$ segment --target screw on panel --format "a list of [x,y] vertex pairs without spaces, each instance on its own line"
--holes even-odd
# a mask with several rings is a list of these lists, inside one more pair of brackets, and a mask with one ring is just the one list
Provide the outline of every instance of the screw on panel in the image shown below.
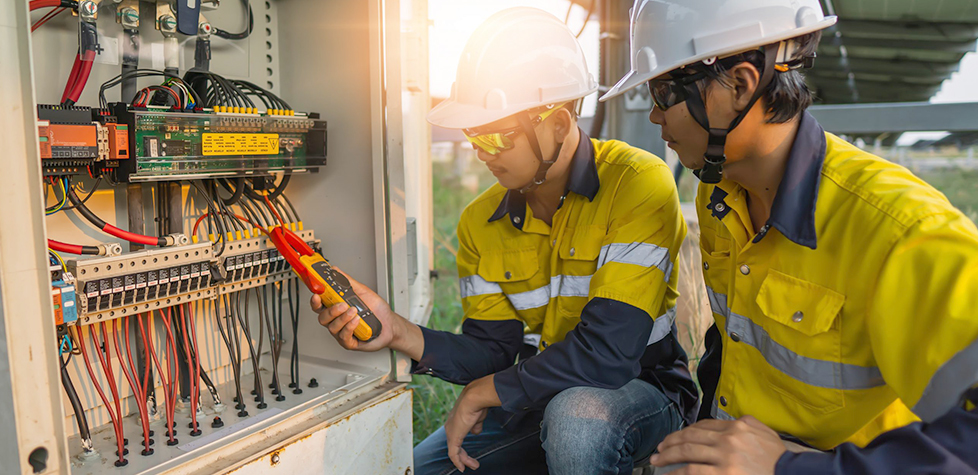
[[271,461],[272,465],[277,465],[279,462],[280,464],[280,456],[278,453],[274,453],[271,457]]
[[85,0],[79,3],[78,8],[79,15],[83,21],[90,22],[94,22],[97,18],[98,9],[98,5],[94,1],[90,0]]

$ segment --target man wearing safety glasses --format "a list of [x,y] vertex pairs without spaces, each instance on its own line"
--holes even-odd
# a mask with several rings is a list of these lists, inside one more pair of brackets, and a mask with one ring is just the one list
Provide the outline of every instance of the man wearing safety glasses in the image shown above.
[[701,181],[696,199],[705,284],[716,323],[706,334],[707,351],[697,371],[704,394],[701,421],[666,438],[651,461],[654,465],[689,464],[675,473],[777,474],[840,473],[974,473],[978,463],[978,320],[978,228],[941,194],[905,169],[863,151],[826,131],[805,111],[813,97],[797,69],[812,66],[821,31],[837,21],[824,15],[817,0],[637,0],[631,12],[632,69],[602,100],[647,84],[655,105],[649,117],[685,166],[694,170]]
[[[353,339],[354,314],[343,305],[321,310],[320,319],[346,348],[370,351],[390,346],[415,360],[414,370],[465,386],[444,426],[415,448],[415,474],[442,474],[479,468],[478,474],[525,474],[630,473],[634,460],[644,460],[666,435],[678,429],[695,414],[697,398],[685,354],[675,339],[676,263],[686,229],[671,172],[662,160],[622,142],[590,140],[577,126],[577,107],[583,97],[597,90],[574,34],[553,15],[531,8],[514,8],[494,15],[475,31],[463,51],[451,97],[429,113],[430,123],[462,130],[499,182],[471,203],[460,217],[457,260],[464,317],[461,335],[424,329],[398,316],[371,291],[355,284],[355,289],[383,322],[384,334],[366,345]],[[533,347],[532,354],[513,365],[525,341]]]

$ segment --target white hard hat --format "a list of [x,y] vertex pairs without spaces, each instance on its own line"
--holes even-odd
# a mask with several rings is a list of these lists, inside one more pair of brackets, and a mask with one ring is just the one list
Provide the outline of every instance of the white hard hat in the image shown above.
[[630,46],[631,70],[599,100],[603,101],[619,95],[653,78],[681,67],[712,58],[721,58],[817,31],[833,25],[837,17],[824,15],[818,0],[636,0],[631,12],[630,27]]
[[598,90],[598,84],[588,70],[583,52],[575,36],[565,24],[549,13],[535,8],[517,7],[504,10],[491,16],[474,31],[463,51],[450,97],[432,109],[427,116],[428,122],[442,127],[456,129],[476,127],[490,123],[522,111],[542,106],[576,100]]

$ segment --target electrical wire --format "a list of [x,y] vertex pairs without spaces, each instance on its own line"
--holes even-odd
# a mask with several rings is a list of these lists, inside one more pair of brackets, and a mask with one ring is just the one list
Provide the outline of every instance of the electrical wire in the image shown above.
[[[200,371],[199,360],[194,359],[191,344],[191,338],[189,334],[189,328],[188,315],[190,312],[186,310],[184,305],[178,306],[180,317],[177,321],[180,328],[179,332],[182,337],[182,345],[187,361],[188,372],[191,372],[189,384],[191,416],[191,436],[197,436],[201,433],[197,419],[197,415],[200,393],[199,383],[200,381]],[[192,321],[193,315],[189,315]]]
[[164,378],[164,371],[157,355],[153,347],[152,339],[149,340],[150,350],[164,388],[165,401],[164,399],[167,434],[167,445],[172,446],[177,444],[176,433],[174,426],[174,414],[175,414],[177,379],[174,375],[174,367],[176,363],[176,352],[173,346],[174,339],[170,322],[170,310],[168,307],[165,314],[161,309],[160,313],[166,332],[163,352],[166,357],[167,365],[166,375]]
[[248,415],[244,405],[240,383],[240,367],[235,357],[235,349],[232,338],[229,336],[230,328],[225,329],[225,325],[221,318],[226,318],[230,313],[231,306],[229,302],[229,296],[225,294],[221,294],[221,302],[224,308],[225,317],[221,317],[217,304],[214,305],[214,315],[217,322],[220,333],[228,351],[232,368],[232,376],[236,391],[236,396],[233,400],[237,403],[234,407],[239,410],[238,417],[245,417]]
[[[81,200],[81,204],[84,205],[90,199],[100,186],[102,182],[102,175],[99,175],[96,179],[91,189],[87,193],[85,197]],[[64,206],[61,210],[64,211],[70,210],[75,208],[75,205]],[[70,178],[69,181],[70,184]]]
[[[257,352],[253,342],[251,330],[250,321],[248,317],[249,313],[250,294],[253,289],[248,289],[243,292],[244,296],[244,312],[235,315],[244,333],[249,348],[254,374],[254,378],[255,386],[253,392],[258,409],[264,409],[267,405],[264,400],[264,390],[262,383],[259,364],[260,346]],[[263,326],[259,325],[261,332],[259,339],[259,345],[261,344],[263,332]]]
[[[69,179],[66,177],[57,181],[60,186],[62,196],[57,204],[51,207],[47,207],[45,211],[46,216],[52,215],[63,209],[68,200],[67,195],[67,190],[69,186]],[[52,185],[55,179],[52,177]]]
[[[118,416],[112,410],[110,403],[98,381],[86,348],[84,336],[84,327],[80,327],[79,332],[78,345],[86,366],[86,369],[98,394],[103,402],[113,427],[114,432],[116,436],[118,460],[114,463],[118,467],[125,466],[129,462],[124,458],[128,451],[123,447],[126,443],[122,429],[121,418],[121,412]],[[93,345],[94,351],[99,351],[97,341],[94,335],[94,325],[89,330]]]
[[239,40],[247,38],[252,33],[254,26],[253,13],[249,0],[243,0],[244,6],[245,4],[248,23],[247,29],[240,33],[231,33],[216,27],[214,29],[214,35],[221,38],[231,40]]
[[100,248],[93,246],[88,246],[69,244],[54,240],[48,238],[47,243],[47,247],[52,250],[71,254],[84,255],[100,255],[101,253]]
[[56,261],[60,266],[63,272],[67,272],[67,269],[64,261],[62,257],[55,251],[49,247],[48,250],[49,254],[56,258]]
[[67,192],[69,200],[74,204],[76,211],[97,228],[108,234],[124,240],[140,244],[152,246],[165,247],[167,243],[166,238],[148,236],[129,232],[109,224],[102,220],[83,204],[80,201],[72,190],[68,187]]
[[[144,387],[140,382],[136,374],[136,367],[133,361],[130,348],[129,325],[129,316],[125,315],[125,332],[126,358],[123,357],[119,341],[120,325],[120,319],[115,319],[111,325],[113,334],[112,341],[114,345],[120,368],[125,378],[129,383],[136,401],[137,410],[143,431],[143,440],[144,448],[141,454],[144,456],[152,455],[155,451],[150,447],[153,442],[150,438],[150,425],[146,406],[140,402],[145,400],[145,391]],[[105,331],[103,321],[103,332]],[[129,365],[127,368],[127,359]]]
[[[285,397],[281,390],[278,369],[278,360],[280,356],[281,346],[281,336],[275,327],[274,322],[274,316],[269,313],[267,292],[269,285],[265,285],[261,287],[261,294],[255,294],[259,301],[259,316],[266,326],[269,334],[271,362],[272,362],[272,381],[269,386],[273,395],[276,395],[276,401],[284,401]],[[272,288],[274,295],[274,284],[271,284]]]
[[[289,279],[289,306],[293,332],[293,341],[290,362],[290,371],[291,381],[289,387],[293,387],[293,394],[301,394],[299,370],[298,349],[298,340],[299,282],[297,278]],[[292,290],[294,286],[295,292],[295,303],[293,303],[293,297]]]

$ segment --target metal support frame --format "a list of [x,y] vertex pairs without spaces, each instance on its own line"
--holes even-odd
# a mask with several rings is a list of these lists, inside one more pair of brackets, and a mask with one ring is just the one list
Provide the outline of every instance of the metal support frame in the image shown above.
[[890,103],[812,106],[809,110],[827,132],[846,134],[873,134],[889,132],[920,131],[940,131],[955,132],[978,131],[978,102],[960,103],[943,103],[909,102],[907,103]]

